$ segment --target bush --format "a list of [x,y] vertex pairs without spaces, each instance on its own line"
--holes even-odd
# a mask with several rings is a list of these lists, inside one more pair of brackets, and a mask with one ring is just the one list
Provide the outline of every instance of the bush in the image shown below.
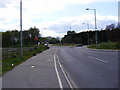
[[96,49],[94,48],[99,49],[120,49],[120,42],[109,42],[105,43],[101,43],[97,45],[99,46],[96,48],[96,44],[89,45],[88,48],[92,48]]

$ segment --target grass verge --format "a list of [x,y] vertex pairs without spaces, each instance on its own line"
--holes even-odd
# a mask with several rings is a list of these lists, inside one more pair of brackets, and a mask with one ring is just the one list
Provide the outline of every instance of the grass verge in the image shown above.
[[15,57],[14,55],[11,57],[7,58],[3,60],[2,61],[2,75],[6,72],[14,68],[14,67],[27,60],[31,57],[36,55],[36,54],[40,53],[45,50],[48,49],[49,49],[49,48],[43,45],[39,45],[39,47],[38,45],[36,49],[36,45],[34,49],[35,50],[24,51],[23,56],[24,57],[20,57],[20,54],[15,54]]
[[97,49],[112,49],[119,50],[120,48],[120,42],[109,42],[105,43],[102,43],[98,44],[97,48],[96,48],[96,44],[89,45],[86,47],[90,48]]

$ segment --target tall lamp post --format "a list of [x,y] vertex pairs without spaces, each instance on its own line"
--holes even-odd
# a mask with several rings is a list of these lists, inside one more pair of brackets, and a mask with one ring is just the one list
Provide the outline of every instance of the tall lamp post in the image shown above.
[[93,10],[94,11],[95,21],[95,25],[96,37],[96,47],[98,47],[98,39],[97,30],[96,17],[96,9],[91,9],[87,8],[86,10]]
[[22,0],[20,0],[20,38],[21,46],[20,44],[21,48],[21,57],[23,57],[23,49],[22,36]]

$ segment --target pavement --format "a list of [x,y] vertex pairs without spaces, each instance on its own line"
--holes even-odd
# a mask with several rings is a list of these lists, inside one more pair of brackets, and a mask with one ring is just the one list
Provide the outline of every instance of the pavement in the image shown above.
[[4,75],[3,75],[2,79],[3,83],[2,87],[5,88],[54,88],[52,87],[56,88],[59,87],[57,80],[56,74],[55,72],[53,58],[55,50],[54,49],[50,50],[52,49],[49,50],[39,54],[36,56],[34,56],[25,62],[19,65],[12,70],[8,72]]
[[0,90],[2,89],[2,77],[0,77]]

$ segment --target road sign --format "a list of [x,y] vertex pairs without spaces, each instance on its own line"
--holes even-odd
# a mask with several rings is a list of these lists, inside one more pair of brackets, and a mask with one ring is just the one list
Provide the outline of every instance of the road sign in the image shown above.
[[38,37],[36,35],[34,39],[36,41],[38,41]]

